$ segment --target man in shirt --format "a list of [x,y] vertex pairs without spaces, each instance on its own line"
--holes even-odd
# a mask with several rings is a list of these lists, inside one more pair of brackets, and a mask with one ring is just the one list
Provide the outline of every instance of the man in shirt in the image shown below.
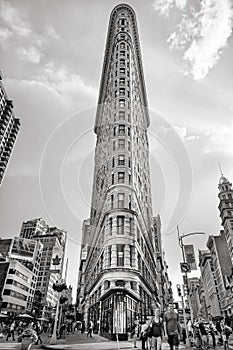
[[164,313],[164,319],[163,317],[164,325],[164,332],[170,347],[170,350],[173,350],[174,346],[176,350],[178,350],[179,341],[179,337],[181,330],[181,328],[179,322],[178,314],[174,312],[174,308],[173,304],[169,304],[167,312]]

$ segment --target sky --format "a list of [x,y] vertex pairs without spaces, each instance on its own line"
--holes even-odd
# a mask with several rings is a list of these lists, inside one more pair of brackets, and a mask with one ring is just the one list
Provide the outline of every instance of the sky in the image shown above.
[[[1,238],[18,236],[23,221],[43,217],[47,223],[68,231],[67,254],[69,261],[67,281],[76,291],[80,248],[82,221],[89,217],[93,177],[95,136],[93,129],[110,12],[118,2],[114,0],[42,0],[1,0],[0,5],[0,67],[3,77],[3,82],[9,98],[13,100],[15,114],[21,121],[21,129],[0,192],[0,208]],[[181,234],[200,231],[206,233],[184,239],[184,243],[194,244],[196,253],[201,249],[205,249],[208,235],[219,233],[221,226],[218,209],[218,182],[220,177],[219,162],[225,176],[233,182],[233,45],[232,30],[233,18],[232,1],[228,0],[128,0],[128,4],[132,6],[136,13],[151,123],[149,129],[151,180],[154,216],[160,214],[162,223],[162,239],[168,265],[168,270],[176,296],[176,284],[183,282],[179,266],[182,259],[175,226],[179,225]],[[190,276],[196,276],[199,272],[193,272]]]

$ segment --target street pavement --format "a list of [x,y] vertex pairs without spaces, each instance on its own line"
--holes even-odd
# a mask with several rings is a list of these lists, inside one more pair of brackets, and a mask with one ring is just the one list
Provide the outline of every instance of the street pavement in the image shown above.
[[[46,334],[42,335],[42,339],[44,344],[43,348],[41,345],[33,345],[31,350],[36,349],[59,349],[82,350],[116,350],[133,349],[133,339],[129,339],[128,341],[119,341],[121,342],[114,341],[101,337],[98,335],[94,334],[92,338],[86,336],[86,333],[82,334],[76,331],[74,334],[67,335],[64,342],[53,346],[46,345],[49,338]],[[21,349],[21,344],[16,342],[10,341],[6,342],[5,339],[0,339],[0,349]],[[182,344],[179,346],[179,350],[191,350],[196,348],[191,348]],[[162,350],[170,350],[168,345],[165,341],[162,345]],[[141,341],[137,340],[137,349],[141,349]],[[219,347],[215,350],[223,350],[223,347]]]

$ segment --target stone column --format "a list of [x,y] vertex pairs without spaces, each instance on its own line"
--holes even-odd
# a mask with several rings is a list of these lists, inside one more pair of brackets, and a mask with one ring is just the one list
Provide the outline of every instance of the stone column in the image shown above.
[[112,230],[112,235],[116,235],[117,233],[117,218],[115,217],[113,217],[113,222],[112,227],[113,225]]
[[137,254],[137,250],[135,246],[133,246],[132,253],[132,267],[136,269],[138,269],[138,261]]
[[116,244],[114,244],[112,245],[111,258],[111,267],[117,267],[117,251]]
[[130,267],[130,247],[127,243],[127,245],[125,245],[124,250],[124,266],[126,267]]

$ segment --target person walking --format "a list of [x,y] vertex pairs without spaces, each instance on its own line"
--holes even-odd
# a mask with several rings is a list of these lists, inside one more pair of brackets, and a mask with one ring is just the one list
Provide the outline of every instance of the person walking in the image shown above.
[[32,323],[28,325],[20,335],[18,339],[22,341],[21,346],[21,350],[30,350],[32,346],[32,344],[37,342],[38,338],[36,332],[33,328]]
[[168,307],[168,309],[164,314],[164,320],[163,318],[164,323],[164,327],[165,339],[166,337],[171,350],[175,349],[178,350],[179,340],[179,336],[181,332],[181,329],[179,321],[178,314],[174,311],[174,307],[172,303],[170,303]]
[[8,330],[8,332],[7,336],[6,341],[8,341],[8,338],[12,336],[13,341],[15,341],[14,333],[15,329],[15,321],[13,321],[10,326]]
[[206,350],[207,349],[208,341],[208,337],[207,339],[208,334],[202,319],[200,318],[198,322],[199,324],[199,329],[201,337],[202,345],[202,349]]
[[209,324],[210,334],[212,338],[212,346],[215,347],[216,347],[216,339],[215,335],[217,331],[215,326],[212,320],[208,322],[210,323]]
[[141,328],[141,333],[140,337],[142,342],[142,350],[147,349],[148,349],[148,340],[147,331],[149,326],[147,322],[146,321],[145,319],[142,323]]
[[139,321],[137,320],[135,320],[131,331],[131,335],[133,338],[134,344],[134,348],[137,348],[137,339],[139,335]]
[[151,348],[154,350],[161,350],[162,344],[162,337],[164,333],[164,329],[163,320],[160,315],[160,310],[159,308],[155,308],[154,311],[154,315],[151,320],[151,325],[150,323],[152,337]]
[[94,325],[92,320],[90,320],[88,329],[87,336],[87,338],[89,334],[91,338],[92,337],[93,327]]
[[232,328],[227,325],[225,321],[226,320],[222,320],[220,324],[222,329],[222,336],[223,340],[224,350],[229,350],[229,337],[232,332]]

